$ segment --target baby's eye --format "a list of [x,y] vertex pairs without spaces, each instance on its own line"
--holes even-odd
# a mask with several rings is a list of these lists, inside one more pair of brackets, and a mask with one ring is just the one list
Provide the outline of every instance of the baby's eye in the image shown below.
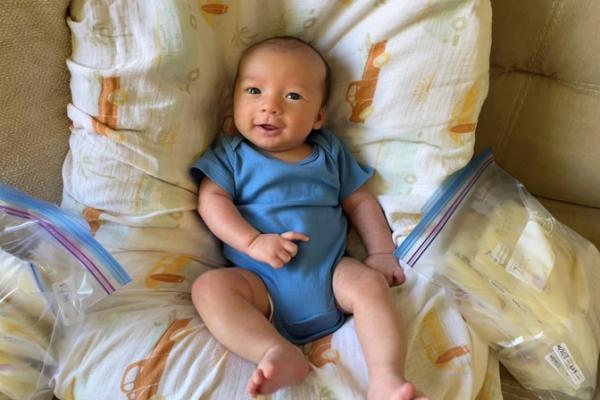
[[246,89],[246,92],[252,95],[256,95],[261,93],[260,89],[259,89],[255,87],[250,87]]
[[299,100],[303,98],[302,97],[300,94],[293,92],[289,93],[286,96],[287,99],[295,100]]

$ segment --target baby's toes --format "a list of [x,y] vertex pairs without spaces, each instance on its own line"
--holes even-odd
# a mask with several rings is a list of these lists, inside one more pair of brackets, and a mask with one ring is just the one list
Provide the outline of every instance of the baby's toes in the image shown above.
[[248,383],[247,387],[247,391],[252,397],[256,397],[260,392],[260,388],[261,386],[265,380],[264,374],[263,374],[262,370],[261,370],[257,368],[254,372]]

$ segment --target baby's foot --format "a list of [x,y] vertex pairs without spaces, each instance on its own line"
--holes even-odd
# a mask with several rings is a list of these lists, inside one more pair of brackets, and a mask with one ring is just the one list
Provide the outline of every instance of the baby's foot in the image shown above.
[[398,376],[394,375],[389,375],[387,376],[381,376],[374,378],[370,378],[369,383],[368,395],[367,396],[368,400],[426,400],[426,398],[418,396],[414,384],[405,381]]
[[269,394],[274,392],[281,388],[293,385],[304,380],[310,371],[308,363],[300,351],[291,345],[287,346],[273,346],[266,351],[249,381],[247,387],[247,391],[253,398],[260,394]]

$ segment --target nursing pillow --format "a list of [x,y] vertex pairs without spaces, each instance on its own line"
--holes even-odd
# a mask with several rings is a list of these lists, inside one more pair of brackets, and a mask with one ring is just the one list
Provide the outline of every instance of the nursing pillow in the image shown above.
[[[219,245],[197,215],[197,188],[188,173],[190,166],[220,132],[231,132],[231,91],[238,57],[249,44],[276,35],[293,35],[312,43],[330,63],[333,78],[326,125],[348,145],[359,161],[372,165],[377,171],[368,188],[378,196],[398,244],[418,221],[421,208],[443,179],[466,164],[472,155],[478,114],[487,92],[492,10],[488,0],[192,0],[72,0],[67,21],[72,33],[73,51],[67,63],[71,74],[72,102],[67,109],[72,125],[69,153],[63,167],[64,189],[62,206],[83,215],[96,239],[111,251],[133,278],[132,284],[100,302],[80,326],[74,326],[58,346],[59,367],[56,391],[58,398],[210,398],[240,398],[253,366],[219,346],[199,319],[189,299],[190,284],[206,269],[225,265]],[[412,276],[413,283],[393,292],[406,320],[409,349],[406,374],[435,399],[474,398],[483,385],[488,358],[486,345],[472,333],[441,292]],[[366,375],[361,351],[351,321],[333,335],[302,349],[314,365],[312,377],[301,385],[278,392],[273,398],[360,398],[365,395]]]
[[[490,2],[483,0],[426,0],[414,2],[385,0],[237,1],[150,1],[117,2],[74,0],[69,25],[73,34],[73,54],[68,62],[73,100],[67,111],[73,122],[70,149],[64,168],[64,206],[80,211],[109,243],[119,244],[131,240],[130,232],[102,225],[108,221],[131,227],[174,228],[183,225],[197,233],[185,223],[196,207],[195,186],[187,172],[192,161],[204,151],[217,133],[231,129],[231,90],[238,58],[245,47],[269,36],[286,34],[304,38],[320,50],[331,66],[333,79],[326,125],[346,142],[359,160],[375,167],[377,173],[368,186],[378,196],[398,243],[403,239],[419,219],[421,207],[443,179],[466,164],[472,156],[478,114],[487,93],[491,26]],[[198,256],[215,260],[208,248],[215,245],[195,237]]]

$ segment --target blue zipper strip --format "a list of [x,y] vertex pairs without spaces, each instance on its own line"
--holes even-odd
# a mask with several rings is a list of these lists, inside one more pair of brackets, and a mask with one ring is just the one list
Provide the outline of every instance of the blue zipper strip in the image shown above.
[[116,290],[106,276],[86,254],[79,246],[70,240],[59,230],[54,227],[51,223],[28,212],[23,210],[0,205],[0,210],[3,210],[7,214],[35,222],[51,236],[57,241],[74,257],[90,272],[107,293],[111,293]]
[[395,251],[395,256],[413,267],[423,253],[437,236],[479,177],[494,160],[491,149],[487,149],[469,162],[465,167],[449,177],[435,193],[423,208],[423,218]]
[[[54,237],[60,241],[50,230],[57,232],[61,229],[80,242],[87,251],[101,262],[116,282],[121,286],[131,282],[131,277],[106,249],[91,236],[86,225],[81,219],[67,211],[60,208],[50,203],[35,199],[11,187],[0,183],[0,200],[22,207],[25,210],[16,210],[11,207],[0,207],[6,210],[19,211],[21,218],[36,219],[39,224]],[[47,220],[50,224],[39,223]],[[52,229],[52,224],[59,229]],[[79,251],[84,251],[80,247]],[[89,257],[85,256],[90,262]]]

